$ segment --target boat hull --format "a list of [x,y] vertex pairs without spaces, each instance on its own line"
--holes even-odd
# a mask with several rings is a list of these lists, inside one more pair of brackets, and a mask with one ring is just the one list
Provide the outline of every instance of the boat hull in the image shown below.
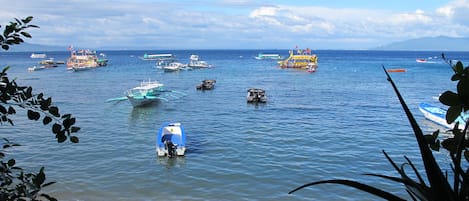
[[[425,118],[441,126],[451,129],[453,129],[455,125],[455,123],[448,124],[446,121],[446,113],[447,111],[443,109],[433,105],[426,103],[420,103],[419,106],[419,110],[421,111]],[[458,127],[459,129],[463,129],[466,122],[462,119],[465,117],[458,117],[455,122],[459,122],[459,126]]]
[[132,105],[134,107],[144,106],[149,105],[156,103],[159,99],[155,97],[147,96],[127,96],[127,97],[129,101]]

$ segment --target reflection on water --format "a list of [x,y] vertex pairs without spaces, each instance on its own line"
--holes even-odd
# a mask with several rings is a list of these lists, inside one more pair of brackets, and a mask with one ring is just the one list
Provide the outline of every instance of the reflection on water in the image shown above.
[[136,123],[139,121],[142,121],[150,119],[154,119],[155,116],[160,108],[158,102],[157,102],[141,107],[133,107],[131,113],[130,112],[130,117],[129,119],[131,124]]
[[165,157],[160,156],[158,157],[157,155],[157,160],[159,164],[168,169],[175,168],[179,168],[184,166],[185,164],[185,156],[179,156],[171,158],[164,156]]

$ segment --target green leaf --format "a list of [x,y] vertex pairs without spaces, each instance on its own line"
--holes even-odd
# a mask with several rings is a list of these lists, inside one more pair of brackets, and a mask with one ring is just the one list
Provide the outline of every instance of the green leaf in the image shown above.
[[451,81],[456,81],[461,79],[461,75],[459,74],[455,74],[451,77]]
[[291,194],[296,191],[306,187],[320,184],[324,184],[328,183],[333,184],[340,184],[348,186],[353,187],[362,191],[369,193],[387,200],[394,200],[396,201],[401,200],[405,200],[401,198],[390,193],[377,188],[372,186],[349,180],[341,180],[337,179],[335,180],[326,180],[315,182],[310,183],[299,187],[289,192],[288,194]]
[[52,132],[56,134],[58,134],[60,131],[62,127],[60,124],[55,123],[52,127]]
[[461,105],[459,104],[461,104],[459,96],[455,93],[451,91],[447,91],[440,95],[439,100],[442,104],[449,106]]
[[17,162],[13,159],[10,159],[8,162],[8,166],[11,167],[15,165],[16,163]]
[[68,118],[64,120],[63,121],[63,125],[65,129],[69,129],[75,122],[75,118]]
[[40,170],[40,172],[32,179],[34,184],[36,187],[40,187],[44,182],[46,178],[45,179],[44,168],[43,166]]
[[8,109],[8,114],[16,114],[16,111],[11,105]]
[[462,79],[458,82],[457,87],[457,89],[459,97],[464,99],[462,100],[466,102],[469,100],[467,100],[469,96],[469,80],[467,79]]
[[52,120],[52,118],[48,116],[46,116],[45,118],[44,116],[43,123],[45,125],[49,124]]
[[79,143],[79,138],[75,136],[71,136],[70,139],[71,142],[74,143]]
[[73,126],[71,128],[71,133],[73,133],[77,132],[82,128]]
[[[60,117],[59,111],[58,107],[53,106],[49,108],[49,113],[56,117]],[[50,102],[49,103],[50,105]]]
[[62,142],[66,141],[67,138],[65,134],[63,133],[59,133],[61,134],[57,134],[56,136],[58,143],[62,143]]
[[31,38],[31,35],[29,33],[25,32],[21,32],[19,33],[25,37],[30,38]]
[[40,113],[30,110],[28,110],[27,114],[29,119],[32,120],[38,120],[40,117]]
[[464,69],[463,65],[461,61],[458,61],[454,67],[453,68],[453,69],[456,73],[461,74],[463,73],[463,69]]
[[469,151],[465,150],[464,151],[464,156],[466,160],[466,162],[469,162]]
[[456,105],[458,106],[450,106],[447,111],[446,118],[447,123],[450,124],[452,123],[458,118],[462,111],[462,106],[460,105]]
[[2,105],[0,105],[0,113],[5,114],[7,114],[7,109]]

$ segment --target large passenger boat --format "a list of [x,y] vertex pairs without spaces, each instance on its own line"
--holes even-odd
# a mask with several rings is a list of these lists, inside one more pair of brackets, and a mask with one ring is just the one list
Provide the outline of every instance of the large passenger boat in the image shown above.
[[310,49],[308,48],[305,50],[296,50],[296,53],[292,50],[289,51],[290,55],[289,56],[286,60],[282,61],[279,62],[279,66],[282,68],[294,68],[308,70],[306,71],[312,72],[316,71],[318,62],[318,57],[314,54],[312,54]]
[[71,56],[68,58],[67,63],[67,69],[71,69],[75,71],[83,70],[107,65],[108,59],[106,59],[104,54],[99,54],[103,57],[102,58],[98,58],[96,51],[88,50],[76,50],[78,51],[73,50],[72,52],[71,50]]

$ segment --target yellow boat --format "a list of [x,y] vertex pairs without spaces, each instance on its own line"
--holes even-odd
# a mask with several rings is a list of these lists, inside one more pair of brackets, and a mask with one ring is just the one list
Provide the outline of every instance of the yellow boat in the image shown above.
[[296,68],[303,69],[314,72],[317,68],[318,58],[315,54],[311,54],[310,51],[296,51],[300,54],[294,54],[294,51],[290,51],[290,55],[286,60],[282,61],[279,62],[279,66],[282,68]]

